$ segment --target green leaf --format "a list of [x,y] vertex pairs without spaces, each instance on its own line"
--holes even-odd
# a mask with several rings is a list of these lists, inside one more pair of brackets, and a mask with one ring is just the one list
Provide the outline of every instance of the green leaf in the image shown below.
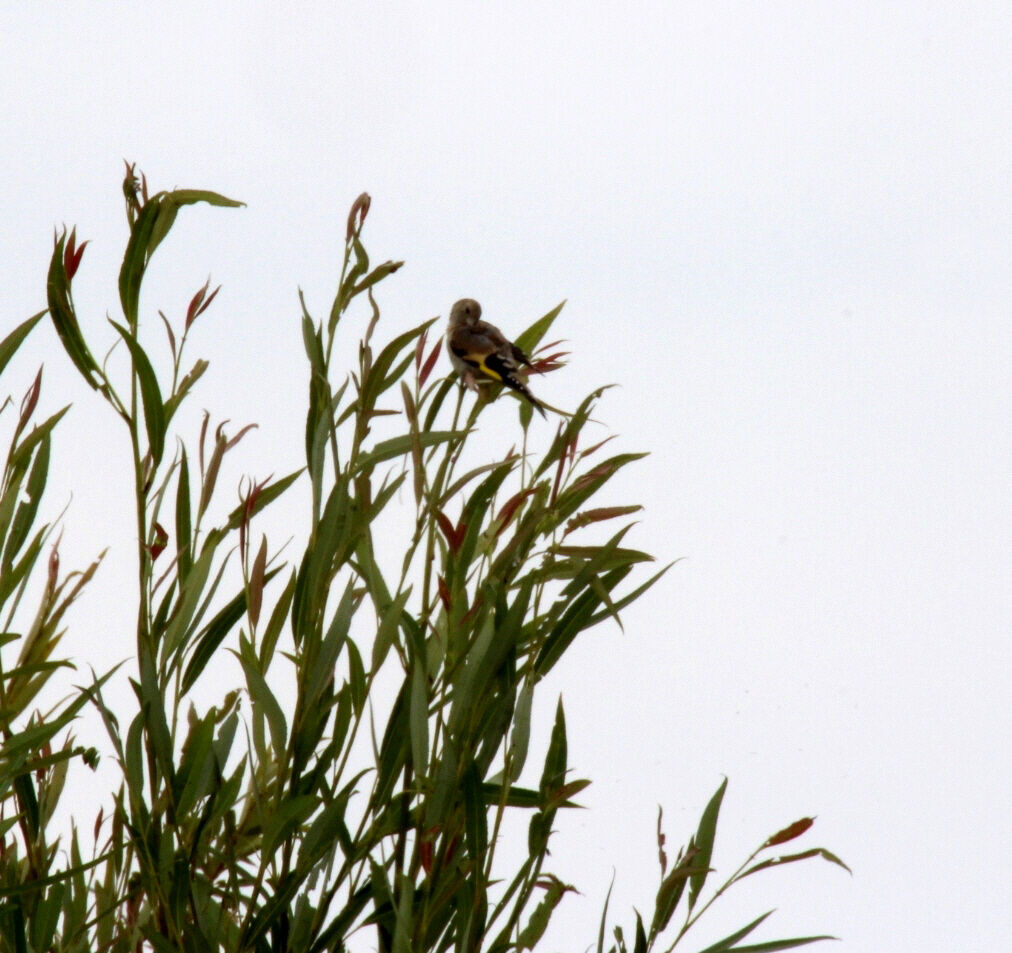
[[[588,588],[579,596],[570,600],[565,606],[563,614],[547,636],[539,651],[534,664],[535,673],[540,677],[546,675],[554,666],[577,636],[591,625],[595,610],[600,604],[600,598],[596,592]],[[605,586],[613,586],[627,574],[628,570],[617,570],[606,577]]]
[[588,471],[579,475],[573,483],[559,494],[551,510],[550,529],[559,526],[581,507],[585,501],[594,495],[621,469],[629,463],[641,459],[648,455],[644,453],[627,453],[615,456],[593,467]]
[[841,867],[849,873],[852,873],[851,869],[838,857],[826,849],[815,847],[796,853],[768,859],[750,867],[735,878],[735,882],[761,870],[816,857],[820,857]]
[[281,802],[274,813],[267,816],[264,821],[263,848],[264,856],[270,857],[282,842],[294,837],[318,806],[318,800],[315,796],[303,795],[296,795]]
[[771,915],[773,911],[769,911],[750,923],[719,941],[715,944],[699,952],[702,953],[727,953],[734,948],[736,943],[752,932]]
[[166,425],[165,410],[155,372],[145,352],[134,335],[119,323],[109,320],[125,341],[133,359],[135,371],[140,387],[149,447],[155,468],[160,463],[163,456]]
[[688,879],[699,872],[699,868],[695,861],[697,854],[696,848],[691,841],[684,854],[675,866],[663,879],[656,895],[655,908],[650,931],[650,937],[654,938],[666,928],[679,903]]
[[313,660],[308,672],[308,679],[304,695],[305,705],[310,708],[315,708],[321,703],[325,691],[333,685],[336,665],[341,649],[346,643],[351,624],[358,601],[353,584],[353,580],[349,580],[329,626],[325,636],[320,644],[319,653]]
[[424,780],[428,773],[429,744],[428,717],[428,677],[425,669],[424,656],[415,658],[411,676],[411,698],[409,724],[410,728],[412,760],[416,776]]
[[607,913],[614,884],[614,870],[604,902],[599,927],[597,947],[596,946],[597,953],[603,953],[604,937],[607,919]]
[[66,235],[65,231],[56,241],[47,280],[47,293],[49,313],[66,352],[88,384],[94,389],[99,388],[102,376],[98,365],[87,346],[80,328],[71,297],[70,286],[64,263],[64,250]]
[[779,951],[795,948],[826,940],[837,940],[837,937],[829,935],[820,935],[807,937],[777,940],[743,946],[734,947],[735,953],[775,953]]
[[396,913],[394,933],[391,949],[391,953],[411,953],[412,949],[411,937],[414,931],[414,922],[412,905],[413,891],[402,883],[400,887]]
[[0,373],[1,375],[27,336],[47,313],[44,309],[23,322],[18,326],[0,342]]
[[312,823],[300,847],[297,867],[300,872],[309,873],[312,868],[330,849],[336,841],[345,842],[348,834],[345,819],[348,801],[354,790],[353,786],[346,786],[336,799],[325,806]]
[[383,612],[379,620],[379,624],[373,645],[371,672],[376,673],[382,665],[394,641],[399,628],[401,616],[404,611],[404,607],[412,590],[408,588],[399,594],[387,607]]
[[214,713],[212,712],[192,725],[184,746],[175,780],[175,809],[177,818],[184,818],[191,815],[198,800],[210,793],[216,776],[216,760],[213,746],[214,734]]
[[567,767],[567,747],[565,717],[561,696],[557,704],[555,721],[539,787],[542,810],[532,818],[529,830],[528,847],[530,855],[540,855],[546,851],[552,823],[556,812],[555,798],[557,793],[564,786]]
[[34,427],[25,439],[14,449],[9,458],[8,467],[12,469],[27,469],[29,460],[36,446],[48,438],[55,426],[69,409],[69,404],[40,424]]
[[[246,613],[247,597],[244,588],[230,602],[224,606],[196,637],[192,654],[186,668],[182,682],[182,691],[188,692],[210,662],[221,643]],[[281,570],[280,566],[266,573],[264,577],[265,585]],[[203,555],[198,562],[203,562]]]
[[288,734],[287,723],[281,706],[264,677],[256,667],[240,656],[240,660],[243,668],[251,701],[254,706],[259,707],[266,718],[270,730],[271,742],[275,757],[279,757],[286,750]]
[[182,401],[210,365],[207,360],[197,360],[190,371],[179,382],[173,394],[165,401],[164,412],[165,424],[168,425]]
[[474,491],[464,507],[461,519],[467,526],[467,532],[457,552],[457,568],[459,573],[467,573],[471,565],[479,541],[485,529],[485,516],[495,495],[514,468],[512,461],[508,461],[495,469]]
[[289,580],[274,607],[260,643],[259,663],[262,671],[266,672],[270,665],[275,653],[276,647],[293,599],[295,588],[296,576],[293,571],[289,576]]
[[259,942],[286,912],[292,899],[305,879],[293,872],[279,878],[267,902],[257,910],[255,915],[245,926],[238,949],[253,950],[270,949],[267,945]]
[[461,431],[429,431],[415,435],[406,434],[377,443],[372,450],[358,457],[355,461],[354,473],[370,471],[376,464],[407,454],[411,451],[413,440],[417,439],[423,448],[429,447],[457,439],[465,434]]
[[111,855],[107,853],[87,862],[58,872],[48,876],[20,883],[0,885],[0,900],[10,899],[27,894],[37,893],[43,888],[50,887],[80,873],[91,869],[106,862]]
[[488,847],[487,811],[483,796],[481,778],[476,765],[472,759],[467,765],[463,772],[460,785],[460,791],[464,807],[465,823],[465,839],[469,855],[475,864],[481,867],[485,864]]
[[[40,443],[26,483],[23,501],[17,506],[4,549],[2,563],[3,571],[6,573],[24,544],[35,520],[47,480],[50,457],[51,440],[47,433]],[[13,492],[13,499],[19,495],[14,487],[19,487],[19,480],[7,492]],[[0,525],[6,525],[6,518],[0,520]]]
[[188,458],[184,447],[180,455],[180,463],[177,484],[175,516],[176,543],[178,566],[178,577],[180,585],[184,584],[193,562],[192,543],[191,503],[189,479]]
[[120,272],[119,285],[121,304],[129,327],[133,332],[137,327],[140,289],[147,266],[153,253],[172,227],[179,209],[183,206],[200,202],[222,207],[241,207],[243,203],[232,200],[213,192],[200,190],[177,190],[172,192],[162,192],[150,197],[133,224]]
[[589,418],[593,405],[605,388],[599,388],[587,396],[573,415],[567,421],[557,434],[541,462],[533,474],[534,478],[538,478],[559,461],[562,456],[577,438]]
[[699,824],[694,839],[694,844],[698,852],[694,862],[701,869],[690,878],[688,909],[692,911],[702,890],[708,875],[711,862],[719,813],[728,782],[726,777],[711,798],[700,818]]
[[640,597],[646,591],[650,588],[679,560],[675,560],[664,567],[635,589],[619,599],[613,601],[612,606],[601,612],[591,616],[587,623],[587,628],[594,626],[608,616],[612,616]]
[[636,934],[634,946],[634,953],[647,953],[648,947],[646,934],[641,915],[636,911]]
[[405,263],[402,261],[388,261],[375,268],[352,289],[352,297],[356,296],[374,285],[399,269]]
[[202,553],[215,549],[220,542],[225,539],[228,533],[238,528],[240,524],[264,510],[267,506],[281,496],[298,478],[303,472],[303,467],[274,482],[269,484],[262,488],[251,508],[247,511],[246,504],[242,503],[232,510],[224,526],[214,529],[208,533],[201,551]]
[[[371,412],[378,397],[399,379],[406,368],[405,363],[393,373],[389,372],[397,356],[428,328],[435,319],[433,319],[400,335],[387,344],[376,359],[362,383],[360,401],[361,407],[366,413]],[[413,348],[408,356],[408,364],[415,358]]]
[[526,762],[529,744],[534,684],[533,680],[526,679],[518,695],[513,717],[513,729],[508,750],[507,763],[509,770],[509,779],[511,783],[518,779]]
[[410,730],[408,721],[409,711],[410,680],[406,678],[392,707],[381,745],[377,765],[376,779],[371,802],[373,806],[386,804],[389,800],[397,776],[405,764],[409,753]]
[[451,375],[433,383],[420,403],[420,407],[424,405],[429,395],[433,395],[426,416],[422,432],[431,431],[434,421],[447,397],[455,388],[462,397],[463,387],[456,389],[456,375]]
[[160,688],[158,675],[156,671],[154,653],[142,645],[138,664],[140,679],[139,684],[135,682],[134,687],[140,701],[146,729],[146,740],[155,762],[166,780],[175,789],[174,778],[176,770],[172,739],[166,712],[166,700]]
[[515,338],[515,343],[523,352],[529,356],[544,337],[567,302],[564,300]]

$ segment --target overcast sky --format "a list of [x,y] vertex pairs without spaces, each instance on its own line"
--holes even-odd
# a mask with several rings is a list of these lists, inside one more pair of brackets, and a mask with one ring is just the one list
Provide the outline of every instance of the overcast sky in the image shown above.
[[[248,467],[269,453],[297,466],[304,394],[297,287],[318,316],[330,305],[348,205],[364,189],[374,198],[364,237],[374,258],[407,260],[379,295],[388,337],[472,295],[503,330],[518,330],[566,298],[557,328],[572,350],[571,364],[535,385],[549,403],[571,407],[594,386],[614,382],[597,411],[626,448],[652,451],[613,491],[613,501],[646,505],[631,543],[679,565],[625,617],[625,634],[605,625],[584,636],[542,697],[542,715],[564,694],[575,775],[594,779],[579,816],[559,818],[554,871],[583,891],[565,902],[546,950],[579,951],[594,943],[601,904],[614,871],[613,917],[630,928],[633,905],[648,912],[656,883],[655,816],[661,802],[670,845],[684,841],[723,775],[731,777],[715,862],[724,874],[777,827],[809,813],[819,818],[805,842],[830,847],[853,867],[853,877],[827,864],[789,868],[744,883],[687,951],[777,906],[763,938],[828,931],[851,953],[1004,949],[1009,939],[1010,647],[1012,272],[1012,7],[1006,2],[630,2],[619,4],[336,3],[264,4],[5,3],[0,9],[0,280],[3,332],[41,308],[53,228],[65,222],[91,241],[74,288],[79,309],[101,341],[103,314],[116,315],[115,281],[126,233],[119,190],[124,158],[138,162],[154,188],[207,187],[249,203],[244,210],[187,209],[155,260],[141,318],[153,330],[157,307],[178,315],[209,273],[224,287],[193,343],[213,364],[193,410],[262,425],[249,439]],[[68,566],[111,544],[107,568],[73,619],[69,650],[96,667],[130,653],[130,612],[117,616],[116,573],[130,572],[131,532],[118,477],[127,449],[44,325],[3,383],[20,394],[44,359],[47,407],[76,404],[58,434],[50,514],[69,502],[63,545]]]

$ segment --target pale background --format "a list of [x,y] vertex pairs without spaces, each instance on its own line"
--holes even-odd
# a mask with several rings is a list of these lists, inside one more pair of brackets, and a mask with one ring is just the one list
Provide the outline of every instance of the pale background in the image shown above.
[[[583,951],[595,941],[601,904],[614,871],[613,917],[631,929],[633,904],[648,915],[656,882],[655,814],[662,802],[670,846],[683,841],[723,774],[731,778],[714,862],[725,873],[770,832],[806,813],[820,816],[805,842],[834,849],[855,871],[805,864],[746,882],[684,948],[692,951],[775,905],[761,938],[829,931],[852,953],[1002,950],[1009,940],[1009,626],[1012,303],[1012,7],[1003,2],[632,3],[617,4],[319,3],[279,4],[7,3],[0,10],[0,279],[3,332],[41,308],[53,226],[73,223],[90,244],[74,289],[88,332],[104,343],[103,313],[117,317],[115,278],[126,232],[119,192],[123,157],[138,162],[156,188],[211,188],[249,203],[244,210],[187,209],[158,255],[142,302],[144,327],[157,336],[156,307],[176,317],[209,273],[225,287],[193,339],[213,365],[192,409],[262,426],[249,440],[246,467],[269,454],[298,466],[304,389],[296,287],[322,315],[333,292],[347,206],[362,189],[374,196],[365,236],[374,258],[408,260],[380,294],[387,337],[474,295],[505,330],[518,329],[568,297],[557,328],[574,352],[569,367],[536,385],[549,402],[573,406],[591,387],[615,381],[596,414],[622,435],[621,448],[652,451],[611,493],[647,507],[631,543],[680,564],[625,618],[625,635],[606,625],[583,636],[542,699],[542,717],[561,690],[571,723],[570,758],[577,775],[594,779],[581,814],[559,818],[553,870],[583,891],[564,904],[545,950]],[[47,409],[75,402],[58,435],[49,516],[68,503],[63,546],[66,565],[83,564],[105,539],[113,547],[100,579],[74,616],[67,646],[81,664],[104,665],[130,654],[130,613],[112,583],[131,566],[130,512],[118,474],[126,446],[96,397],[80,384],[46,325],[4,379],[19,394],[45,359]]]

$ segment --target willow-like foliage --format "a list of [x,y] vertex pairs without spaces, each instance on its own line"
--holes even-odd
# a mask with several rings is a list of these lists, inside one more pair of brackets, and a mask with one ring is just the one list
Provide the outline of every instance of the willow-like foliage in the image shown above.
[[[229,432],[205,419],[197,436],[178,432],[175,413],[209,366],[206,359],[184,360],[189,331],[218,294],[207,284],[195,293],[181,322],[163,319],[165,337],[141,332],[140,295],[149,262],[183,207],[197,203],[233,208],[241,204],[206,190],[150,191],[129,166],[124,184],[129,235],[119,279],[122,319],[109,321],[109,338],[126,351],[118,376],[96,359],[75,308],[71,285],[85,251],[74,233],[58,235],[47,275],[48,315],[69,360],[129,436],[137,541],[136,620],[132,710],[113,710],[102,693],[108,672],[43,714],[33,707],[51,674],[70,663],[57,654],[63,615],[99,566],[62,576],[51,526],[34,528],[47,478],[51,440],[64,411],[34,424],[42,372],[17,410],[0,495],[0,731],[0,951],[317,952],[367,947],[389,952],[535,949],[570,887],[550,871],[550,838],[589,781],[571,776],[561,699],[543,738],[532,716],[547,677],[577,638],[600,622],[613,623],[666,572],[625,542],[637,505],[598,502],[613,476],[642,457],[588,436],[602,388],[546,425],[520,400],[511,429],[481,427],[494,401],[515,401],[494,386],[473,397],[448,375],[432,320],[389,336],[375,295],[401,262],[371,263],[361,237],[370,198],[355,201],[345,229],[343,261],[330,313],[316,319],[303,302],[300,331],[309,366],[302,466],[280,477],[243,483],[239,505],[214,522],[221,462],[250,428]],[[759,854],[804,833],[806,820],[772,836],[707,900],[704,895],[723,784],[669,871],[658,824],[661,878],[648,924],[638,914],[629,950],[670,949],[729,884],[768,866],[817,855],[840,862],[818,847],[785,858]],[[69,771],[86,772],[100,748],[120,767],[120,783],[91,826],[79,819],[63,844],[50,830]],[[307,533],[283,553],[271,550],[259,524],[265,508],[292,492],[305,502]],[[516,338],[541,374],[564,366],[550,337],[560,304]],[[66,730],[83,706],[99,709],[108,735],[85,749]],[[0,374],[44,313],[10,331],[0,345]],[[708,952],[738,949],[762,917]],[[21,607],[37,576],[43,593],[33,614]],[[761,946],[770,951],[813,941],[810,936]],[[616,926],[611,950],[626,953],[627,941]],[[527,831],[525,844],[514,841],[518,818]]]

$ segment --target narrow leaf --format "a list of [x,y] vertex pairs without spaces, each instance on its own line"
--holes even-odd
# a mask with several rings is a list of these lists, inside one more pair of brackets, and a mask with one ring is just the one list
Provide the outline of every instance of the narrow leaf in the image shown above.
[[134,368],[139,382],[144,413],[146,431],[153,463],[157,467],[161,460],[164,450],[165,431],[166,427],[164,406],[154,370],[145,352],[133,334],[117,322],[110,321],[126,343],[134,362]]

